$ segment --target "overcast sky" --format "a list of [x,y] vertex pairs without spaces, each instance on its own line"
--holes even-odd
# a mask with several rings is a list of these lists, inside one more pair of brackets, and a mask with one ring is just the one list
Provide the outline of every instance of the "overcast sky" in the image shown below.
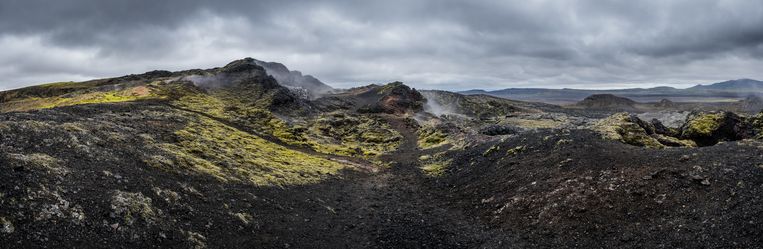
[[159,69],[174,70],[217,67],[235,59],[247,57],[283,63],[290,68],[310,74],[337,88],[399,80],[418,88],[459,90],[477,88],[539,87],[612,88],[670,85],[679,87],[739,78],[763,79],[763,0],[639,0],[500,1],[396,0],[374,1],[295,1],[105,0],[0,0],[0,90],[45,82],[79,80],[117,76]]

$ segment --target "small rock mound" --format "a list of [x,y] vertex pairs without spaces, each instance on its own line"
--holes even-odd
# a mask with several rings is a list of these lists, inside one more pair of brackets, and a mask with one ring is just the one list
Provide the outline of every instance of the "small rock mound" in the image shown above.
[[592,109],[604,109],[627,110],[631,110],[635,109],[636,102],[630,99],[610,94],[596,94],[592,95],[577,103],[576,106]]
[[657,103],[655,105],[656,107],[665,108],[675,107],[676,105],[674,102],[668,99],[662,99]]
[[376,100],[358,109],[358,112],[373,113],[378,113],[401,114],[421,111],[426,100],[418,91],[405,85],[401,82],[394,82],[383,86],[377,86],[360,95],[366,98],[372,98]]
[[220,69],[220,72],[232,74],[241,73],[250,73],[258,75],[262,75],[266,74],[265,69],[255,63],[255,60],[252,58],[243,58],[245,59],[236,60],[229,63],[227,65]]

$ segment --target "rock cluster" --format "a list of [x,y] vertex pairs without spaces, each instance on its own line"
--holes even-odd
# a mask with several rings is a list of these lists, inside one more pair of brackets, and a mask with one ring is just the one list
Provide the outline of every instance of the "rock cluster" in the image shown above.
[[722,141],[735,141],[759,136],[762,129],[758,128],[762,122],[758,120],[761,115],[749,118],[740,116],[732,112],[719,112],[713,113],[693,112],[688,115],[681,126],[677,128],[666,126],[659,120],[655,118],[649,121],[643,120],[639,116],[626,113],[615,114],[594,124],[593,129],[604,135],[605,137],[633,145],[656,148],[669,147],[689,147],[714,145]]
[[378,113],[401,114],[412,112],[417,112],[423,110],[423,105],[426,100],[419,92],[405,85],[401,82],[394,82],[383,86],[375,88],[372,93],[377,100],[375,102],[365,106],[358,110],[359,112],[370,113]]

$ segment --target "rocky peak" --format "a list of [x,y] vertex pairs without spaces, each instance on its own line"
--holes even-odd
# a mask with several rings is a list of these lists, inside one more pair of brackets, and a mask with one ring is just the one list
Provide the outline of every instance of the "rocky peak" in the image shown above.
[[363,108],[358,111],[375,112],[381,112],[393,114],[398,114],[421,111],[426,100],[420,92],[413,88],[411,88],[401,82],[394,82],[381,86],[375,86],[368,89],[370,90],[362,95],[377,99],[374,103]]
[[291,89],[303,89],[307,91],[309,99],[314,99],[326,94],[334,91],[335,90],[311,75],[304,75],[299,71],[291,71],[283,64],[275,62],[267,62],[249,58],[252,64],[253,63],[265,69],[266,73],[276,79],[279,84],[289,87]]
[[241,73],[251,73],[260,74],[260,73],[264,74],[265,72],[264,68],[256,64],[254,59],[249,57],[242,59],[231,62],[219,70],[221,71],[219,72],[232,74]]

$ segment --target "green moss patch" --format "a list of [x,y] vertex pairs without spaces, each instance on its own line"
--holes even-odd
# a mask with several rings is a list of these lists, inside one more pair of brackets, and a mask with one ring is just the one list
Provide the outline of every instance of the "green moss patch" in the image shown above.
[[[694,147],[697,145],[693,141],[676,138],[654,133],[654,127],[648,127],[649,131],[637,123],[639,120],[633,120],[628,113],[618,113],[600,120],[591,126],[591,129],[601,134],[606,139],[616,140],[627,144],[644,147],[651,148],[680,147]],[[642,124],[646,126],[649,124]]]
[[21,111],[25,111],[77,105],[87,104],[110,103],[134,101],[162,98],[160,96],[153,93],[151,89],[146,86],[136,86],[120,90],[104,91],[82,92],[72,93],[64,95],[44,98],[33,97],[13,100],[0,105],[0,112]]
[[687,123],[685,128],[683,132],[683,137],[707,137],[712,136],[714,132],[720,128],[723,117],[723,113],[712,113],[708,114],[700,114],[694,118],[690,119]]
[[48,173],[56,175],[62,175],[67,174],[69,170],[61,165],[59,160],[50,156],[46,154],[40,153],[33,153],[31,154],[7,154],[7,159],[14,161],[14,164],[23,165],[31,169]]
[[439,131],[424,131],[419,133],[418,140],[418,146],[423,149],[431,148],[447,144],[447,136],[443,133]]
[[181,169],[189,169],[195,172],[212,176],[224,181],[232,181],[247,182],[258,185],[289,185],[313,183],[336,173],[345,167],[339,163],[323,158],[296,151],[268,141],[254,135],[241,131],[205,117],[200,117],[191,122],[183,129],[176,132],[177,142],[160,145],[172,158],[173,163],[169,164],[156,159],[152,164],[159,167],[169,167],[176,170]]
[[443,154],[439,153],[441,154],[429,155],[420,156],[419,161],[422,167],[420,167],[424,174],[431,177],[440,177],[444,175],[448,167],[452,164],[452,160],[447,160],[443,158]]
[[112,213],[114,217],[118,218],[127,225],[132,225],[137,221],[141,221],[146,225],[153,224],[158,219],[157,215],[161,213],[152,206],[152,200],[141,193],[133,193],[116,190],[112,195],[111,203]]
[[309,121],[306,125],[307,127],[301,135],[310,146],[316,150],[321,152],[341,155],[371,157],[394,151],[397,149],[402,141],[402,135],[391,127],[380,118],[370,115],[352,115],[340,113],[321,114],[317,119]]

